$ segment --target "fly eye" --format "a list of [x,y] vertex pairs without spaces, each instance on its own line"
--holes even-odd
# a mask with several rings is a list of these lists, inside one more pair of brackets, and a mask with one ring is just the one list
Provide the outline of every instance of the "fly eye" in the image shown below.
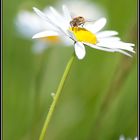
[[84,18],[80,16],[79,18],[81,19]]

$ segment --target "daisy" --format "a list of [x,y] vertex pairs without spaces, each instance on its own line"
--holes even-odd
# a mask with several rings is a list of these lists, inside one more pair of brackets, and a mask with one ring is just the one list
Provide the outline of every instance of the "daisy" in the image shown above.
[[93,48],[105,51],[112,52],[119,52],[124,54],[128,56],[131,56],[128,52],[134,53],[133,47],[131,47],[135,45],[134,44],[121,41],[119,37],[116,37],[117,34],[118,36],[118,32],[110,30],[103,31],[99,31],[105,26],[106,22],[106,18],[103,18],[105,17],[99,19],[94,22],[87,22],[83,25],[71,27],[70,23],[73,19],[69,11],[66,6],[64,6],[62,7],[63,11],[63,14],[61,15],[52,7],[51,6],[47,14],[45,14],[35,7],[33,8],[37,15],[39,16],[52,26],[53,26],[53,30],[46,30],[38,33],[33,36],[33,39],[38,38],[58,37],[63,37],[68,38],[72,40],[74,45],[75,53],[78,59],[82,59],[84,58],[86,53],[85,46],[85,45]]
[[[52,30],[52,26],[45,21],[44,20],[40,20],[40,17],[33,13],[33,12],[25,10],[21,9],[23,10],[20,10],[14,21],[16,28],[17,32],[23,37],[29,40],[30,40],[33,35],[38,32],[40,32],[44,30]],[[55,4],[57,8],[61,8],[63,3],[64,3],[69,6],[67,7],[72,10],[71,14],[73,17],[78,16],[78,12],[79,13],[85,17],[87,17],[90,19],[96,19],[102,17],[103,15],[104,17],[106,12],[98,5],[92,2],[92,3],[88,1],[80,1],[76,0],[74,1],[72,0],[68,1],[64,0]],[[50,44],[58,45],[58,42],[60,45],[58,46],[68,46],[68,47],[72,45],[72,43],[70,40],[63,38],[65,37],[60,38],[60,37],[54,38],[40,39],[36,40],[33,42],[32,51],[37,54],[39,54],[41,53],[50,46]],[[44,14],[47,14],[49,8],[47,7],[46,6],[43,10]],[[81,10],[83,9],[86,9],[86,11]],[[75,3],[74,5],[72,4]]]
[[[40,20],[40,17],[36,15],[32,12],[27,11],[25,10],[21,10],[18,14],[14,22],[15,22],[17,32],[25,38],[30,40],[35,33],[40,32],[44,30],[49,30],[49,29],[53,30],[53,26],[52,26],[45,21],[44,20]],[[67,44],[69,47],[70,43],[65,41],[69,41],[64,39],[59,37],[60,38],[56,37],[52,37],[45,39],[45,38],[38,40],[35,41],[33,45],[32,49],[34,53],[38,53],[38,54],[43,52],[44,50],[44,49],[48,48],[49,44],[51,43],[56,44],[58,43],[63,44]],[[46,13],[47,13],[47,8],[43,11]],[[62,43],[63,42],[65,43]]]

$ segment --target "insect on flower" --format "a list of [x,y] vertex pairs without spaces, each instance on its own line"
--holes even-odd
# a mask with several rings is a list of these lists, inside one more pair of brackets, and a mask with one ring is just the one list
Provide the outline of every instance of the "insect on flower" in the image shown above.
[[72,27],[79,27],[81,24],[82,28],[83,26],[86,22],[94,22],[92,20],[88,20],[81,16],[79,16],[74,18],[70,21],[71,28]]
[[[79,16],[72,18],[72,16],[66,6],[62,6],[63,11],[63,15],[59,14],[53,7],[50,7],[50,12],[47,14],[42,13],[39,9],[35,8],[36,7],[33,8],[37,15],[39,16],[45,21],[52,25],[55,28],[52,30],[46,30],[38,33],[33,36],[32,38],[36,38],[51,37],[53,36],[67,38],[73,41],[75,52],[76,55],[78,59],[83,59],[85,56],[86,52],[85,45],[90,47],[96,49],[109,52],[119,52],[125,55],[130,56],[129,52],[134,53],[135,53],[134,48],[133,49],[134,44],[132,43],[123,42],[119,37],[115,36],[118,35],[118,31],[110,30],[100,31],[105,25],[107,20],[103,17],[97,20],[92,23],[92,19],[91,21],[86,20],[86,18]],[[90,22],[89,24],[85,24],[86,22]]]
[[77,27],[81,25],[84,25],[85,21],[86,22],[84,17],[80,16],[73,18],[71,22],[70,20],[70,23],[71,27]]

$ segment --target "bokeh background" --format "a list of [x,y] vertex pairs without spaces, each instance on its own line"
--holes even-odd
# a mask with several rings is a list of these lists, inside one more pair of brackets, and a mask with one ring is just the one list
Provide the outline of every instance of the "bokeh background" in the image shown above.
[[[137,0],[91,0],[90,2],[94,4],[95,3],[103,7],[106,12],[108,22],[105,29],[110,29],[117,30],[121,38],[125,41],[135,43],[135,48],[136,54],[131,58],[118,53],[113,53],[105,52],[86,47],[87,54],[84,60],[80,61],[75,59],[74,63],[67,79],[63,90],[49,126],[48,134],[45,140],[118,140],[121,134],[122,135],[133,138],[138,135],[137,132],[137,85],[137,9]],[[22,9],[32,11],[32,7],[35,6],[41,9],[48,5],[56,5],[61,1],[49,0],[42,0],[38,1],[32,0],[4,0],[3,3],[3,140],[38,140],[39,135],[52,100],[51,93],[56,91],[58,85],[66,65],[73,51],[73,47],[60,47],[53,45],[43,51],[43,53],[37,54],[33,53],[31,48],[34,42],[34,40],[24,38],[18,33],[14,22],[18,12]]]

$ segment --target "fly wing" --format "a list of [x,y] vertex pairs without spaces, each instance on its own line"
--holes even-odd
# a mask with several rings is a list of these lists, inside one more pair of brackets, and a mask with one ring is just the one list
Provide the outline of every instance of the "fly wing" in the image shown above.
[[95,22],[96,20],[85,18],[85,21],[88,22]]

